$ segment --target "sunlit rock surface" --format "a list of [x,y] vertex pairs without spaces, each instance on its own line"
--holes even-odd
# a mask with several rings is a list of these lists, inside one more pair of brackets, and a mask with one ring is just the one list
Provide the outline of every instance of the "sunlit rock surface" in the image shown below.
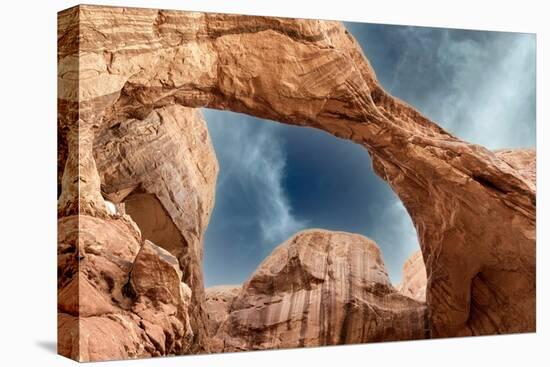
[[426,271],[421,251],[415,251],[406,261],[403,268],[403,273],[401,282],[398,287],[398,290],[404,295],[424,303],[426,299],[426,290],[427,280]]
[[267,257],[241,289],[236,287],[215,287],[207,290],[208,307],[210,315],[218,325],[215,336],[220,341],[214,351],[234,351],[330,345],[427,338],[429,332],[425,304],[401,295],[391,284],[378,247],[374,242],[361,235],[313,229],[300,232],[278,247]]

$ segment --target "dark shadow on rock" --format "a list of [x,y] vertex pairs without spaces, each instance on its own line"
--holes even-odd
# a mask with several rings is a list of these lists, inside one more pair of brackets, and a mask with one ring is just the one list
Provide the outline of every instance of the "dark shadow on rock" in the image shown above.
[[36,344],[40,347],[48,352],[55,354],[57,354],[57,343],[54,341],[37,341]]

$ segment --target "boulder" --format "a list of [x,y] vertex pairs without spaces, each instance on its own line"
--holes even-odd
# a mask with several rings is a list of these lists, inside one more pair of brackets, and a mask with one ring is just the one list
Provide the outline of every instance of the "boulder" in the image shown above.
[[127,217],[111,220],[82,215],[64,217],[59,220],[58,257],[58,353],[79,361],[99,361],[181,354],[190,349],[193,335],[187,310],[190,303],[190,290],[181,280],[178,261],[173,255],[148,241],[141,245],[141,236],[135,224]]
[[429,335],[427,312],[425,304],[402,295],[391,284],[378,247],[373,241],[361,235],[313,229],[300,232],[275,249],[262,263],[241,289],[237,287],[216,287],[207,290],[208,300],[207,304],[216,333],[218,351],[237,351],[317,346],[400,340],[422,339]]

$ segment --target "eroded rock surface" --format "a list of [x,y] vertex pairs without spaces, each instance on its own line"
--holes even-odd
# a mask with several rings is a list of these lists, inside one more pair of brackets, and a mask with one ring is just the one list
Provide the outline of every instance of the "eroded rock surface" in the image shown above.
[[58,259],[58,353],[79,361],[91,361],[136,358],[185,353],[191,347],[192,333],[187,310],[190,302],[190,289],[182,282],[177,259],[166,251],[148,241],[142,242],[140,232],[129,218],[103,219],[86,216],[70,216],[59,219]]
[[426,298],[426,291],[427,279],[426,270],[422,256],[422,251],[417,251],[408,258],[403,267],[403,272],[402,279],[398,287],[399,292],[406,296],[421,302],[425,302]]
[[217,342],[215,351],[234,351],[360,343],[367,342],[420,339],[428,336],[427,314],[425,304],[404,296],[395,290],[389,280],[378,246],[372,241],[360,235],[314,229],[300,232],[278,247],[268,256],[242,288],[230,287],[217,287],[207,291],[208,306],[216,333],[215,337],[223,342]]
[[193,290],[190,308],[191,322],[194,332],[193,352],[207,351],[207,320],[204,308],[204,291],[202,265],[203,239],[213,207],[218,165],[205,123],[199,110],[174,105],[155,109],[141,119],[135,118],[119,121],[113,125],[105,126],[96,132],[94,154],[101,180],[103,194],[114,203],[123,203],[121,208],[137,223],[144,237],[167,250],[178,259],[182,272],[182,280]]
[[224,340],[226,336],[223,328],[220,328],[226,321],[229,315],[233,301],[239,294],[243,286],[239,285],[223,285],[206,288],[206,307],[209,319],[210,349],[211,352],[224,352]]

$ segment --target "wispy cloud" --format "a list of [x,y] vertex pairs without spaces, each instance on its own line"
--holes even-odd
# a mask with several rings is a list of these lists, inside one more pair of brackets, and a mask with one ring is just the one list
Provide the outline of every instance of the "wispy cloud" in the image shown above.
[[[535,107],[535,35],[523,34],[472,32],[453,30],[423,29],[406,27],[399,30],[404,41],[400,48],[403,54],[395,69],[382,71],[392,75],[390,88],[439,124],[462,139],[493,149],[515,147],[534,147],[536,138]],[[403,261],[419,246],[415,229],[409,216],[400,201],[389,202],[382,213],[388,225],[377,233],[380,242],[391,250],[384,253],[393,283],[399,281]]]
[[490,32],[472,32],[457,30],[405,27],[398,30],[402,39],[407,41],[401,51],[401,56],[396,68],[387,72],[393,73],[389,87],[392,91],[405,99],[437,122],[463,139],[493,149],[508,147],[533,147],[535,140],[535,60],[536,44],[534,35]]
[[[384,86],[394,95],[408,102],[441,126],[464,140],[494,149],[509,147],[534,147],[536,138],[535,85],[536,77],[535,60],[536,44],[534,35],[506,33],[360,24],[350,23],[346,25],[358,40]],[[364,233],[376,239],[383,251],[385,261],[393,282],[399,281],[404,260],[419,247],[416,232],[409,216],[402,204],[395,196],[388,196],[380,207],[373,208],[379,215],[373,218],[374,224]]]
[[[444,42],[440,50],[441,61],[445,68],[453,67],[454,71],[451,87],[448,93],[439,100],[434,102],[431,108],[447,126],[463,139],[480,144],[492,149],[508,147],[517,147],[534,146],[535,136],[535,41],[533,35],[520,34],[512,36],[506,34],[484,42],[477,42],[470,40]],[[433,107],[438,103],[438,107]]]
[[218,158],[222,161],[217,191],[219,200],[223,200],[222,195],[236,195],[235,185],[239,185],[240,200],[248,200],[251,207],[257,210],[254,214],[242,219],[249,222],[259,231],[264,242],[250,245],[257,246],[265,245],[271,248],[306,226],[306,222],[295,217],[283,186],[286,163],[286,157],[283,143],[279,135],[276,123],[259,122],[254,118],[229,112],[211,111],[207,110],[205,114],[209,125],[210,132],[216,142],[215,147]]
[[[306,130],[263,121],[244,115],[223,111],[204,110],[205,115],[221,168],[215,207],[205,239],[205,274],[207,285],[244,282],[273,248],[302,228],[316,227],[360,233],[375,240],[381,248],[391,280],[395,283],[400,281],[403,264],[407,257],[419,247],[415,228],[405,208],[389,187],[370,171],[368,154],[355,145]],[[535,147],[535,39],[534,35],[359,24],[346,24],[361,44],[383,85],[394,95],[406,101],[436,122],[462,139],[493,149],[507,147]]]

